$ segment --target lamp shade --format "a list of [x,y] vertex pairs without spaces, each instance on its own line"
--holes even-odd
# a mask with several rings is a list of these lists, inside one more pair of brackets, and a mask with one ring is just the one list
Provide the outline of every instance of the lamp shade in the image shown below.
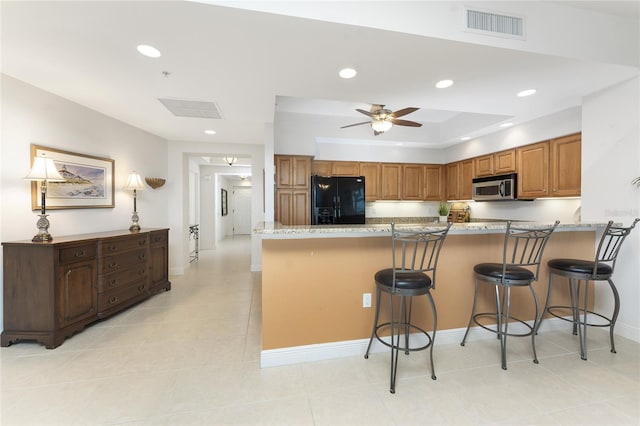
[[42,156],[34,157],[34,161],[31,170],[27,176],[25,176],[25,179],[35,181],[65,181],[56,168],[55,164],[52,159]]
[[146,188],[145,187],[139,174],[138,174],[134,171],[129,175],[128,179],[127,184],[124,189],[131,190],[143,190]]

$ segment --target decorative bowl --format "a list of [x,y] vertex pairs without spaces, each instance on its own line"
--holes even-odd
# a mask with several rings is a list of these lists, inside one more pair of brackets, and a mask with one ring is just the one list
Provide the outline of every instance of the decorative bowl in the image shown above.
[[166,180],[161,178],[145,177],[145,180],[150,187],[154,189],[161,187],[165,184]]

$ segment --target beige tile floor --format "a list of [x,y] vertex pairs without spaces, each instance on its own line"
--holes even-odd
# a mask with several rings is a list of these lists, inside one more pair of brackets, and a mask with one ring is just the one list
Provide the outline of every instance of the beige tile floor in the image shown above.
[[464,349],[457,344],[435,344],[435,358],[438,380],[431,381],[425,351],[401,358],[396,395],[388,392],[389,359],[386,352],[373,354],[365,361],[362,356],[260,369],[260,275],[249,271],[250,238],[238,237],[223,241],[217,249],[201,253],[200,261],[191,265],[183,276],[172,276],[173,289],[144,302],[111,319],[89,327],[53,351],[29,342],[1,349],[1,425],[189,425],[264,424],[281,425],[479,425],[636,425],[640,423],[640,344],[617,337],[618,354],[609,353],[607,334],[599,329],[589,333],[589,361],[579,360],[576,338],[567,331],[541,332],[537,341],[540,365],[531,363],[529,339],[509,340],[509,371],[500,370],[498,342],[492,338],[470,341]]

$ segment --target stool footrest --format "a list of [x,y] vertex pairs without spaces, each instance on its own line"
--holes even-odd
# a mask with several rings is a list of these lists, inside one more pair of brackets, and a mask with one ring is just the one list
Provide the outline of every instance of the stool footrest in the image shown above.
[[[393,327],[401,330],[405,329],[407,326],[411,329],[416,330],[425,335],[427,339],[427,343],[425,345],[417,347],[407,347],[400,345],[393,345],[387,341],[382,337],[381,338],[378,331],[382,328],[390,328],[392,323],[386,322],[377,325],[374,333],[377,340],[381,343],[388,347],[397,349],[403,351],[417,351],[424,350],[430,347],[433,341],[431,336],[428,332],[421,328],[413,324],[401,323],[396,323]],[[399,332],[396,336],[399,334],[404,334]],[[386,336],[384,337],[390,338],[390,336]],[[404,341],[404,338],[399,340]]]
[[[560,306],[549,306],[546,311],[551,315],[564,321],[572,323],[576,323],[580,325],[584,325],[585,323],[581,318],[585,311],[579,308],[580,312],[579,318],[577,322],[572,319],[557,313],[553,311],[556,311],[562,309],[569,311],[570,316],[572,311],[572,306]],[[598,317],[604,320],[606,323],[595,323],[587,322],[586,324],[587,326],[598,327],[609,327],[611,324],[611,319],[599,313],[587,309],[587,313]]]
[[525,326],[529,331],[525,333],[505,333],[501,331],[481,323],[478,318],[491,318],[496,319],[495,327],[497,327],[497,313],[488,313],[478,313],[473,315],[472,319],[475,324],[484,329],[493,333],[500,335],[512,336],[517,337],[524,337],[532,335],[534,331],[534,327],[530,325],[526,322],[513,316],[509,316],[508,319],[519,323]]

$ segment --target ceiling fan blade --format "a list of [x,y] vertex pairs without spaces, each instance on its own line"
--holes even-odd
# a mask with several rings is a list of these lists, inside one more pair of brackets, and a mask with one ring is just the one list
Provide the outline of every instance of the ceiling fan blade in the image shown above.
[[362,109],[357,109],[355,110],[361,113],[370,117],[374,114],[373,113]]
[[393,124],[403,126],[417,127],[421,127],[423,125],[422,124],[417,122],[405,120],[401,120],[393,118],[391,121]]
[[394,112],[392,113],[393,117],[400,117],[406,115],[407,115],[416,111],[420,109],[419,108],[413,107],[408,107]]
[[365,124],[369,124],[372,122],[368,121],[366,122],[362,122],[348,125],[344,126],[340,127],[342,128],[345,128],[357,126]]

